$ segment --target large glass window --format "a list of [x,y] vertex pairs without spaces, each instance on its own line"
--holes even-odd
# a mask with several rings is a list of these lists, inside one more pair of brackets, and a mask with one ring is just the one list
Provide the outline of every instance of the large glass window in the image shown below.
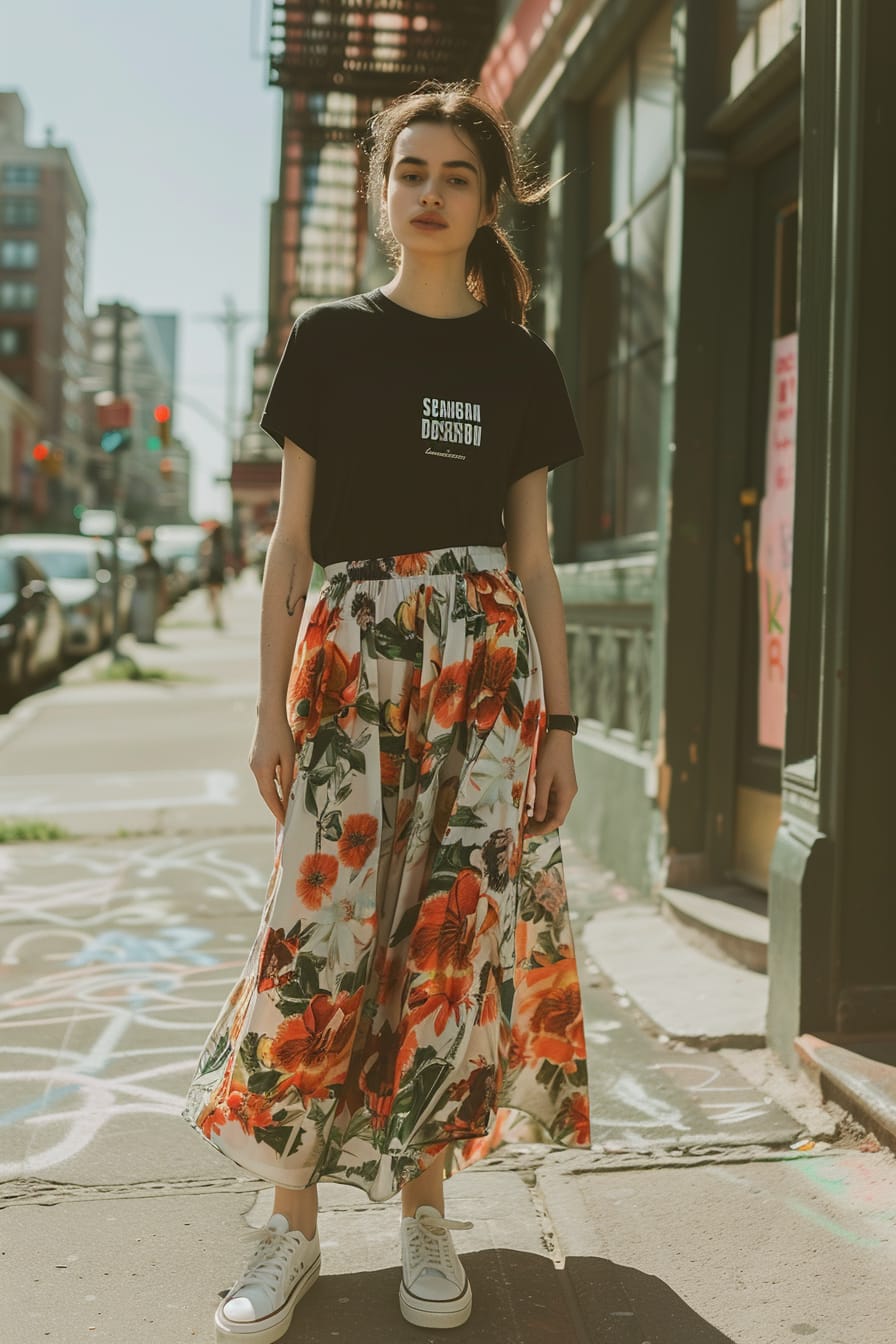
[[0,203],[2,225],[9,227],[25,227],[34,228],[38,226],[39,220],[39,203],[36,198],[25,196],[11,196],[3,199]]
[[26,282],[0,282],[0,309],[19,311],[31,310],[36,307],[37,297],[37,285]]
[[22,356],[26,351],[26,330],[21,328],[0,326],[0,355],[11,356]]
[[40,166],[35,164],[4,164],[2,170],[2,181],[4,185],[37,185],[40,181]]
[[29,269],[36,268],[38,261],[38,244],[36,240],[26,239],[10,239],[0,242],[0,267]]
[[584,472],[577,525],[578,552],[586,557],[592,544],[656,531],[666,244],[670,174],[675,144],[676,73],[672,34],[672,2],[663,5],[612,76],[593,97],[588,120],[589,191],[586,253],[584,258],[581,351],[582,415],[589,466]]

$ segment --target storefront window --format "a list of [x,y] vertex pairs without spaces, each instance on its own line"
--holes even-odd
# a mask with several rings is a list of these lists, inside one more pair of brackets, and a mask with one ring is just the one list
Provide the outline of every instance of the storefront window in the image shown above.
[[677,78],[672,41],[672,3],[664,5],[627,54],[626,59],[593,98],[588,120],[590,189],[586,252],[584,257],[581,353],[582,421],[591,469],[582,468],[577,538],[580,553],[587,556],[589,544],[656,531],[666,240],[669,203],[668,179],[673,159]]

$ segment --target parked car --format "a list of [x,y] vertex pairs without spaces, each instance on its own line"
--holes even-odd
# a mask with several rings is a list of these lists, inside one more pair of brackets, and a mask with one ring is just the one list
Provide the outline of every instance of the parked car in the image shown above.
[[0,540],[0,544],[7,555],[13,547],[36,563],[45,571],[52,589],[62,605],[65,618],[64,656],[69,659],[91,654],[99,650],[111,634],[112,622],[111,589],[111,573],[96,542],[88,538],[75,535],[31,533],[10,535]]
[[5,708],[25,694],[38,682],[56,674],[62,666],[65,622],[61,603],[52,590],[46,573],[29,557],[15,549],[16,536],[0,538],[0,704]]
[[181,597],[191,589],[197,586],[200,580],[200,547],[207,533],[199,524],[161,524],[155,528],[154,552],[166,571],[169,595],[172,601]]

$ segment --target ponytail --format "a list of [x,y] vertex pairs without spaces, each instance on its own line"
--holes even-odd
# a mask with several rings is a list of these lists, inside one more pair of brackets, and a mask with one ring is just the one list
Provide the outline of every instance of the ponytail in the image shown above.
[[473,296],[504,318],[524,326],[533,288],[530,273],[502,227],[494,222],[480,227],[469,245],[466,261],[466,276],[468,287]]

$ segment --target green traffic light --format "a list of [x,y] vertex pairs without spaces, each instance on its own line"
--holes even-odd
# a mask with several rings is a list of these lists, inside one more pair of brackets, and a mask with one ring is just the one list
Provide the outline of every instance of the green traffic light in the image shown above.
[[146,440],[146,446],[149,451],[154,452],[160,452],[162,445],[161,438],[157,436],[149,436]]

